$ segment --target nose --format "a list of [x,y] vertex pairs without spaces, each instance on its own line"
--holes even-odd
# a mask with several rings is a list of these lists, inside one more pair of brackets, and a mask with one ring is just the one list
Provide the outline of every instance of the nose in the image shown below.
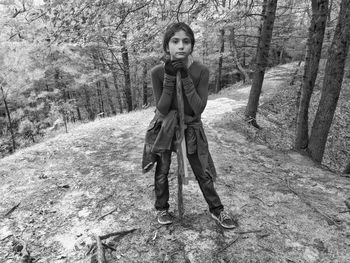
[[179,41],[179,49],[183,49],[184,48],[184,44],[183,41]]

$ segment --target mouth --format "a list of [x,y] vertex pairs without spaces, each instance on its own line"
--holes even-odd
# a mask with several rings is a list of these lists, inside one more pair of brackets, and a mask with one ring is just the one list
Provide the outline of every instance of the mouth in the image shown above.
[[186,53],[184,52],[178,52],[175,54],[180,55],[186,55]]

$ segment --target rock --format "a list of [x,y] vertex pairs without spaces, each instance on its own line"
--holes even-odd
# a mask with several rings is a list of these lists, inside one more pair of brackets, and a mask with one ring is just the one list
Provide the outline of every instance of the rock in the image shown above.
[[307,263],[308,262],[312,263],[314,262],[318,262],[319,254],[319,253],[316,249],[308,247],[307,246],[304,252],[303,257]]

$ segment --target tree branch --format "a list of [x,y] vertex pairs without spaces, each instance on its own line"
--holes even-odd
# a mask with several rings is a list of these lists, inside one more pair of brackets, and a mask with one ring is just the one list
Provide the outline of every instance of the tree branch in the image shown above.
[[12,18],[16,18],[19,14],[26,12],[27,10],[25,6],[25,2],[23,0],[22,5],[23,9],[19,10],[17,10],[16,6],[15,8],[15,12],[12,17]]
[[183,0],[181,0],[179,4],[178,4],[176,17],[178,22],[180,22],[179,19],[179,15],[181,6],[183,2]]

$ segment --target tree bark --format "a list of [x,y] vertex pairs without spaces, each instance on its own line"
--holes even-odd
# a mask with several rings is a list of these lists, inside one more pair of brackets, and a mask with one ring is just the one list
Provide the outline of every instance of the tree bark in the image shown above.
[[85,85],[83,88],[85,96],[85,107],[88,114],[88,118],[91,120],[94,120],[95,116],[94,112],[91,105],[90,99],[90,95]]
[[79,121],[82,121],[81,112],[79,106],[76,106],[77,116]]
[[243,83],[249,83],[250,81],[249,76],[246,71],[241,64],[239,60],[238,55],[235,39],[235,30],[232,26],[230,36],[231,50],[233,57],[235,63],[239,71],[240,71],[244,78],[243,81]]
[[256,121],[256,115],[258,107],[264,76],[268,61],[268,56],[271,42],[274,23],[277,5],[277,0],[268,0],[267,2],[265,19],[262,26],[260,39],[256,57],[256,64],[253,81],[245,113],[246,120],[252,125],[257,128],[260,128]]
[[340,93],[343,79],[346,59],[349,51],[350,39],[350,0],[342,0],[340,7],[339,16],[332,43],[328,51],[328,59],[326,64],[325,73],[319,105],[316,114],[311,131],[310,139],[308,147],[308,150],[313,160],[317,162],[321,163],[325,149],[328,135],[332,122],[336,108]]
[[2,94],[2,96],[5,108],[6,114],[8,119],[10,134],[11,134],[12,146],[12,152],[15,152],[16,148],[16,144],[14,131],[13,129],[11,117],[8,105],[4,91],[2,86],[0,86]]
[[105,113],[103,98],[102,96],[101,83],[102,82],[98,81],[96,83],[96,88],[98,104],[99,113]]
[[144,107],[148,105],[148,95],[147,78],[147,65],[148,64],[144,63],[143,68],[143,90],[142,94],[143,100],[143,105]]
[[345,174],[350,174],[350,161],[346,166],[343,172]]
[[224,39],[225,34],[225,30],[224,29],[220,29],[220,36],[221,36],[220,40],[221,44],[220,49],[220,53],[218,65],[218,72],[216,82],[215,92],[218,93],[222,88],[222,73],[223,55],[225,43],[225,37]]
[[119,105],[119,112],[122,113],[123,113],[123,105],[121,96],[118,85],[117,75],[115,71],[112,72],[113,78],[114,86],[116,90],[116,95],[117,101]]
[[108,83],[107,78],[105,78],[103,79],[106,92],[106,94],[108,102],[112,115],[116,115],[116,109],[112,99],[112,97],[110,93],[110,89]]
[[311,24],[309,28],[309,34],[307,44],[307,48],[306,59],[304,69],[303,81],[301,89],[301,97],[297,117],[296,135],[295,146],[296,149],[303,149],[307,148],[308,142],[308,114],[309,106],[317,75],[322,48],[327,17],[327,12],[328,0],[312,0],[312,15]]
[[123,68],[125,81],[125,85],[124,90],[127,106],[127,111],[129,112],[133,110],[132,94],[131,90],[130,71],[129,59],[128,52],[126,44],[127,33],[123,31],[121,43],[122,49],[122,59],[124,67]]

